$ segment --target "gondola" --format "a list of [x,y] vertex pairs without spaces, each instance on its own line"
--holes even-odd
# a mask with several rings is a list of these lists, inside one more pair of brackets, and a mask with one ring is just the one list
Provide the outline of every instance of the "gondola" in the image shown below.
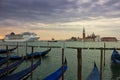
[[[16,55],[11,55],[13,56],[9,56],[8,59],[11,60],[19,60],[23,58],[24,60],[24,55],[23,57]],[[4,56],[0,56],[0,58],[4,58],[3,59],[8,57]]]
[[8,59],[7,58],[4,58],[0,59],[0,66],[1,66],[5,63],[6,63]]
[[95,62],[94,63],[94,67],[86,79],[87,80],[100,80],[100,74]]
[[11,75],[1,78],[0,80],[25,80],[29,77],[31,72],[35,70],[41,63],[40,59],[39,61],[37,61],[34,65],[27,68],[17,73],[15,73]]
[[111,56],[111,63],[110,67],[112,74],[111,80],[113,79],[117,80],[120,76],[120,56],[119,52],[115,49],[114,49]]
[[119,80],[120,78],[120,65],[112,65],[110,66],[111,72],[111,80]]
[[[20,57],[22,56],[13,55],[15,56],[10,56],[9,59],[12,60],[18,60],[24,57],[25,60],[28,59],[32,58],[32,55],[33,55],[34,58],[42,56],[42,57],[49,53],[50,50],[51,52],[51,48],[42,52],[38,52],[32,53],[34,54],[30,53],[32,54],[26,54],[27,55]],[[0,58],[7,58],[5,57],[4,57],[0,56]]]
[[120,56],[119,52],[115,49],[114,49],[111,56],[111,65],[120,65]]
[[20,60],[14,63],[2,68],[1,70],[0,68],[0,78],[4,76],[7,76],[5,75],[12,72],[25,60],[23,59]]
[[13,48],[6,50],[8,49],[0,49],[0,54],[4,53],[11,52],[18,48],[18,46],[17,46]]
[[54,72],[49,75],[42,80],[59,80],[62,76],[62,72],[63,70],[63,74],[67,69],[68,68],[67,64],[67,60],[65,58],[64,65],[65,66],[62,66]]
[[44,56],[50,52],[51,50],[51,48],[42,52],[36,52],[33,54],[28,54],[27,53],[25,57],[27,58],[31,58],[32,56],[33,55],[34,58],[42,56]]

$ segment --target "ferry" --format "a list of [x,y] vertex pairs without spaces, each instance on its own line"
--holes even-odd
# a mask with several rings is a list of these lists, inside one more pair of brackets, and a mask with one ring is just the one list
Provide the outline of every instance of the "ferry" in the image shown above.
[[40,37],[36,34],[32,32],[24,32],[21,34],[15,34],[14,32],[10,32],[12,33],[5,35],[4,41],[7,42],[19,42],[32,41],[38,41]]

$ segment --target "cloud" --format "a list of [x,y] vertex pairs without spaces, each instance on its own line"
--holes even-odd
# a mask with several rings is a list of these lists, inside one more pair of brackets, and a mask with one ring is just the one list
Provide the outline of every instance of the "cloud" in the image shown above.
[[[71,21],[78,20],[86,19],[89,17],[103,16],[104,17],[108,16],[109,17],[113,17],[115,16],[120,17],[119,11],[120,7],[119,8],[120,2],[119,0],[86,0],[1,0],[0,5],[0,12],[1,10],[0,17],[1,17],[0,20],[9,19],[11,19],[21,21],[31,22],[36,21],[34,22],[51,23],[58,22]],[[119,14],[117,14],[113,13],[115,12]]]
[[53,1],[47,0],[2,0],[0,3],[0,9],[1,13],[0,14],[1,20],[6,19],[14,19],[18,20],[22,21],[20,20],[31,21],[38,21],[38,20],[42,22],[48,21],[49,22],[50,20],[54,20],[54,16],[56,17],[57,15],[59,19],[58,13],[59,14],[60,14],[69,8],[73,7],[72,8],[76,7],[75,6],[75,3],[73,1],[61,0],[51,0]]
[[120,24],[120,0],[0,0],[0,26],[1,28],[5,28],[5,26],[8,30],[9,31],[13,31],[11,30],[13,27],[16,28],[18,32],[19,30],[19,29],[27,30],[31,30],[53,31],[59,31],[80,32],[78,31],[82,32],[82,28],[84,27],[87,28],[89,33],[93,32],[95,30],[98,34],[103,31],[110,31],[114,33],[116,29],[117,33],[120,29],[118,28]]

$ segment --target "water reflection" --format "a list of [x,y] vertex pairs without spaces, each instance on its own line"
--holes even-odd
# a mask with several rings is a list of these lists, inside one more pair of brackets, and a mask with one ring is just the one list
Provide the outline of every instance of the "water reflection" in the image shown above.
[[120,65],[112,65],[110,66],[112,75],[111,76],[111,80],[120,80]]

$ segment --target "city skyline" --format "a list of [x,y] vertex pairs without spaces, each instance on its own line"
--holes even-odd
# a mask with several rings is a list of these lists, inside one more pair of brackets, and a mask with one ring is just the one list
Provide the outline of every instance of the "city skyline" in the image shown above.
[[29,32],[34,32],[40,36],[40,40],[49,40],[52,38],[59,40],[67,39],[73,36],[77,37],[82,37],[83,26],[85,28],[86,32],[88,35],[94,32],[96,35],[100,35],[101,37],[112,36],[110,37],[115,37],[120,40],[119,34],[120,28],[120,1],[118,0],[51,0],[53,1],[47,0],[3,0],[1,1],[0,2],[0,29],[0,38],[2,38],[7,34],[14,32],[19,34],[20,33],[28,31]]

